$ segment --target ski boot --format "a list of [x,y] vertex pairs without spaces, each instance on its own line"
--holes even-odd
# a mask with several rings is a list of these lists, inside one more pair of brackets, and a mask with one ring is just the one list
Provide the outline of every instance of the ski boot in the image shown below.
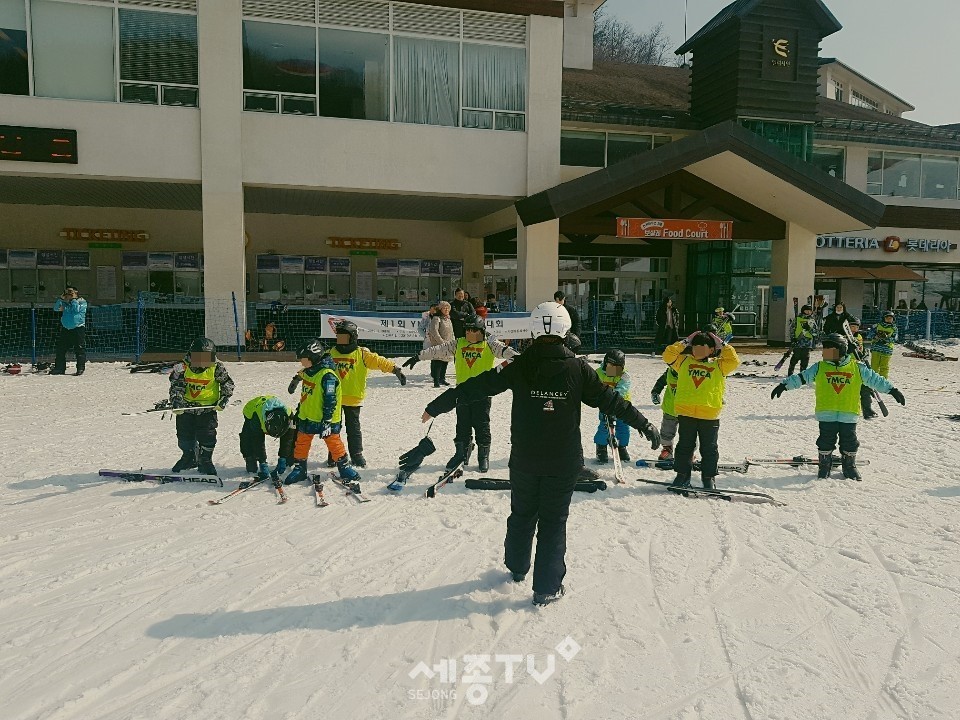
[[539,606],[545,606],[554,602],[563,597],[565,590],[564,586],[561,584],[558,590],[553,593],[540,593],[534,592],[533,597],[533,604]]
[[856,465],[856,452],[842,452],[841,454],[842,470],[844,478],[851,479],[857,481],[861,481],[862,477]]
[[331,454],[330,455],[328,451],[328,455],[326,461],[326,465],[328,468],[332,468],[336,467],[337,463],[336,462],[333,458]]
[[817,479],[825,479],[829,478],[832,468],[832,463],[833,461],[832,452],[820,452],[818,459],[818,472]]
[[518,583],[524,582],[526,577],[526,573],[511,572],[511,577],[513,582]]
[[356,483],[360,478],[359,474],[350,463],[347,455],[344,455],[341,459],[337,461],[337,465],[339,477],[344,481],[348,483]]
[[597,444],[596,447],[596,458],[598,463],[603,464],[607,464],[609,460],[607,445],[601,445]]
[[691,486],[691,472],[686,472],[684,473],[678,472],[670,487],[687,488]]
[[354,467],[365,468],[367,464],[362,451],[359,451],[355,453],[350,452],[351,463]]
[[631,458],[626,447],[624,446],[618,446],[618,451],[619,457],[622,462],[629,462]]
[[245,457],[245,466],[246,472],[251,473],[256,473],[258,470],[258,463],[256,459],[250,458]]
[[704,489],[711,490],[715,489],[715,477],[707,477],[703,476],[702,479],[702,484]]
[[585,466],[579,471],[577,479],[579,481],[597,481],[600,477],[599,473]]
[[673,455],[672,446],[664,445],[657,459],[659,463],[668,460],[673,460]]
[[479,472],[484,473],[489,472],[489,463],[490,445],[478,445],[478,466]]
[[289,485],[297,483],[307,479],[307,460],[296,460],[287,475],[283,481],[283,485]]
[[198,464],[195,450],[188,451],[190,452],[184,451],[181,457],[172,468],[172,473],[180,473],[186,470],[197,468]]
[[455,441],[456,452],[448,461],[446,465],[446,470],[452,470],[461,464],[466,465],[469,461],[475,446],[472,441],[465,442],[459,442]]
[[197,466],[199,474],[217,476],[217,470],[212,461],[213,448],[209,448],[201,446],[200,445],[198,453],[198,462]]

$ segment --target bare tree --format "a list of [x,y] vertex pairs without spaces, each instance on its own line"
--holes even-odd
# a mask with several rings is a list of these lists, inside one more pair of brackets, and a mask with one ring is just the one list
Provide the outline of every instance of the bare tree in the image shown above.
[[667,54],[671,43],[670,37],[664,32],[664,24],[660,22],[645,33],[638,32],[631,24],[612,16],[607,15],[603,8],[596,13],[594,35],[594,55],[596,60],[638,64],[666,65],[673,61]]

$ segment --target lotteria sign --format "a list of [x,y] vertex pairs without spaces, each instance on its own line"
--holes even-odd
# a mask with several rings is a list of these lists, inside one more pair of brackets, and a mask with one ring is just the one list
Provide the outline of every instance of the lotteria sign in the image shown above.
[[838,249],[862,251],[875,250],[882,250],[889,253],[895,253],[902,250],[908,252],[949,252],[957,247],[948,240],[927,238],[904,238],[893,235],[882,238],[859,236],[818,235],[817,240],[817,249]]
[[628,218],[620,217],[617,221],[617,237],[624,238],[648,238],[671,239],[711,240],[732,240],[733,221],[716,221],[672,219]]

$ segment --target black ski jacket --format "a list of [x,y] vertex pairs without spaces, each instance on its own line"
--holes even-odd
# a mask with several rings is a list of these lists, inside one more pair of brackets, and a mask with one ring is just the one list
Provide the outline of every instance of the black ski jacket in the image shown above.
[[616,416],[638,430],[647,426],[649,422],[636,408],[599,380],[596,370],[561,344],[535,343],[505,368],[487,371],[445,392],[428,404],[426,411],[434,417],[454,409],[459,399],[469,402],[512,390],[513,396],[511,419],[511,453],[509,463],[511,469],[539,476],[572,476],[583,468],[583,456],[580,431],[581,403]]

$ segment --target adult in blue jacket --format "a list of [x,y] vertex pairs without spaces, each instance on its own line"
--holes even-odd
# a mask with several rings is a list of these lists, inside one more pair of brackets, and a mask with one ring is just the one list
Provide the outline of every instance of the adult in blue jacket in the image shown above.
[[76,357],[76,375],[82,375],[84,371],[86,362],[85,343],[85,323],[87,307],[87,301],[80,296],[77,288],[68,285],[60,298],[55,301],[53,309],[61,313],[59,333],[56,342],[54,367],[49,374],[54,375],[64,375],[66,368],[66,352],[72,349]]

